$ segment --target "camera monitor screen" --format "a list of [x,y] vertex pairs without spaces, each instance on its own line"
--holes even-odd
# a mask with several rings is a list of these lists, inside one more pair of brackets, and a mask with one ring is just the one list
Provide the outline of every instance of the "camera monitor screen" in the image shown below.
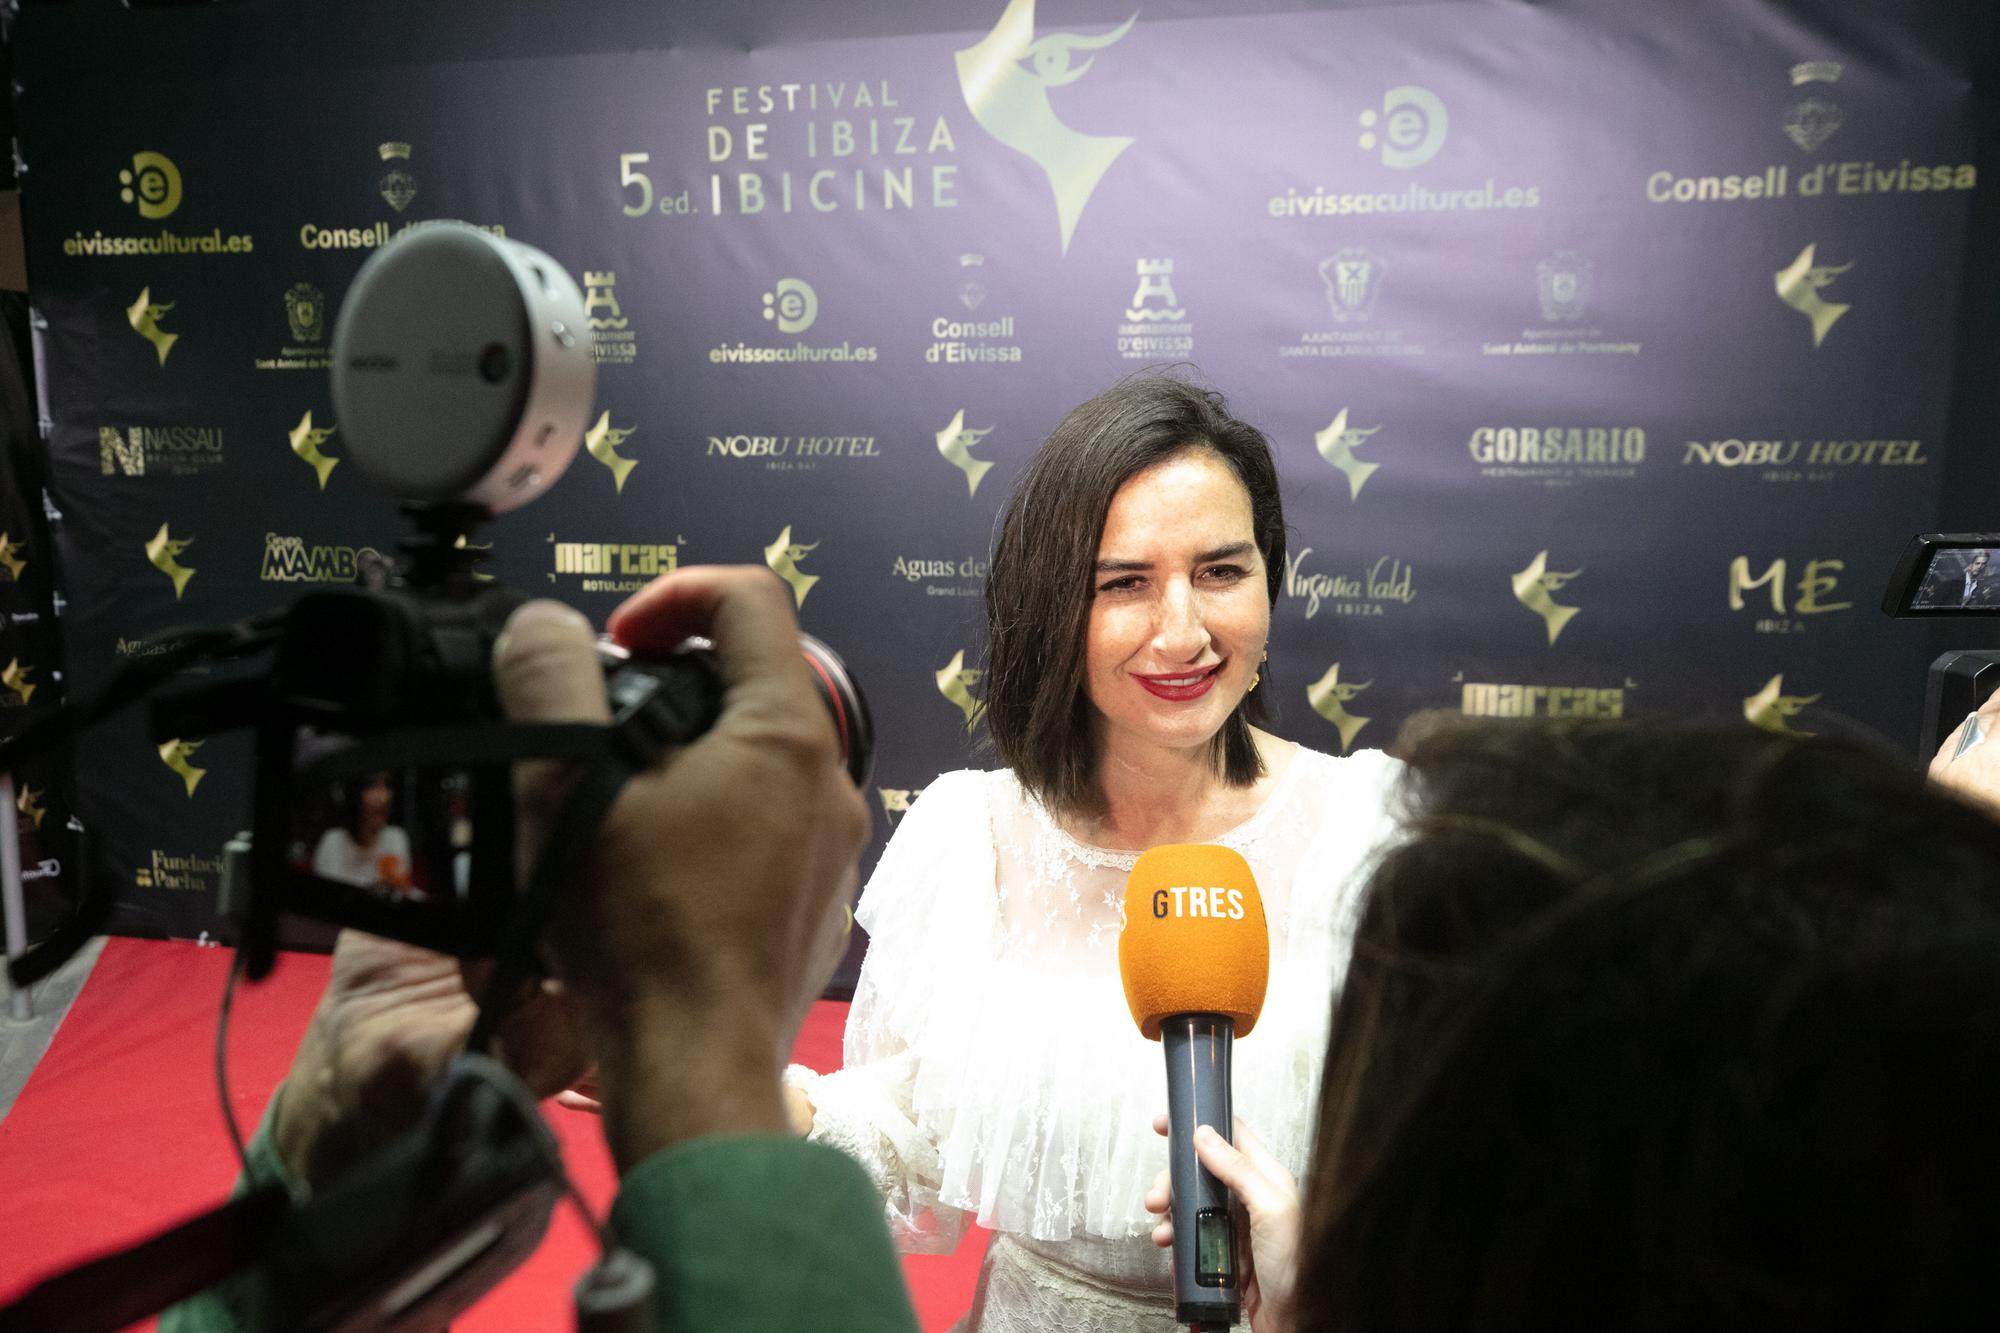
[[[484,801],[506,798],[504,769],[497,777],[498,791],[482,791],[482,778],[469,769],[428,764],[384,770],[361,770],[347,758],[359,738],[301,728],[294,751],[300,780],[293,796],[286,860],[292,872],[345,887],[338,920],[433,946],[476,952],[486,943],[473,899],[475,812]],[[322,916],[333,899],[302,899],[296,886],[286,908]],[[511,848],[484,849],[511,867]],[[370,917],[367,923],[349,914],[359,911]]]
[[2000,608],[2000,549],[1990,546],[1936,551],[1913,601],[1913,609],[1924,610],[1971,608]]
[[1964,534],[1924,534],[1914,537],[1900,558],[1884,597],[1883,610],[1892,616],[2000,616],[2000,534],[1968,533]]

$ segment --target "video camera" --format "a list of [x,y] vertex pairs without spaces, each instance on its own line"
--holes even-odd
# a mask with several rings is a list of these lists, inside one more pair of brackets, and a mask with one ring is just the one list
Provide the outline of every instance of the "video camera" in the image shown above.
[[[1916,534],[1898,560],[1881,604],[1885,614],[1898,619],[1958,619],[2000,617],[2000,533]],[[1935,658],[1928,671],[1918,754],[1923,762],[1936,753],[1944,737],[2000,687],[2000,650],[1950,650]]]
[[[3,769],[152,691],[193,660],[273,654],[265,672],[182,689],[152,702],[155,741],[254,729],[252,832],[228,847],[221,907],[237,928],[238,970],[256,980],[274,966],[280,915],[309,917],[493,963],[468,1050],[434,1089],[425,1121],[309,1201],[264,1189],[124,1253],[44,1283],[0,1315],[0,1327],[113,1330],[242,1267],[267,1274],[280,1298],[273,1328],[440,1328],[535,1247],[559,1191],[561,1163],[527,1093],[483,1053],[501,1016],[538,968],[540,930],[624,781],[714,724],[723,690],[710,645],[693,639],[662,659],[638,661],[611,643],[600,646],[611,724],[513,724],[503,718],[491,674],[492,647],[509,614],[527,598],[480,573],[479,524],[537,498],[565,472],[584,434],[595,378],[583,296],[571,276],[538,250],[461,223],[430,223],[406,231],[362,265],[336,319],[331,392],[352,462],[401,505],[414,530],[396,565],[364,568],[355,586],[310,593],[282,611],[233,625],[165,636],[162,651],[129,663],[97,697],[73,701],[0,748]],[[527,883],[516,883],[511,765],[526,758],[572,760],[579,773]],[[837,730],[849,776],[864,785],[872,763],[872,726],[865,700],[833,650],[802,634],[801,651]],[[108,877],[89,875],[84,909],[50,937],[8,964],[16,986],[55,969],[109,918]],[[579,1312],[593,1299],[624,1310],[651,1281],[607,1245],[606,1258],[579,1287]]]

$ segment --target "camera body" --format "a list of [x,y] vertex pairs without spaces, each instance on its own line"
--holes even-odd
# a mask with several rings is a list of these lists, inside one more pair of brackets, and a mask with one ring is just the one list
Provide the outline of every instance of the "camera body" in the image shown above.
[[[252,832],[226,848],[222,909],[237,923],[241,970],[254,981],[274,966],[279,915],[301,915],[492,963],[464,1055],[435,1088],[424,1120],[305,1202],[267,1187],[139,1246],[43,1283],[0,1314],[0,1324],[53,1328],[54,1315],[114,1302],[124,1324],[237,1268],[263,1269],[281,1300],[270,1326],[301,1329],[440,1328],[536,1245],[559,1190],[560,1160],[526,1090],[482,1054],[539,965],[539,935],[623,783],[672,747],[696,741],[720,716],[725,688],[710,644],[691,639],[660,660],[639,660],[608,642],[598,649],[612,723],[514,723],[504,718],[491,667],[497,637],[526,596],[479,574],[478,524],[536,497],[566,469],[581,440],[595,379],[582,297],[567,273],[539,251],[459,223],[423,224],[376,252],[357,275],[336,322],[332,394],[356,465],[402,505],[417,531],[394,566],[364,569],[357,585],[309,593],[278,614],[176,636],[59,720],[70,730],[148,693],[190,660],[274,652],[268,672],[198,685],[152,700],[156,742],[243,727],[254,730]],[[527,759],[574,760],[578,773],[524,882],[517,866],[512,767]],[[835,727],[851,779],[867,782],[873,733],[865,702],[836,653],[802,634],[801,651]],[[608,1256],[578,1307],[645,1323],[652,1279],[631,1256]],[[111,904],[101,893],[51,938],[8,964],[17,986],[46,975],[83,945]],[[50,723],[15,740],[11,754],[64,734]]]
[[[1927,533],[1914,536],[1899,558],[1881,603],[1885,614],[1898,619],[1989,619],[2000,615],[2000,533]],[[2000,650],[1953,649],[1938,656],[1929,667],[1917,753],[1926,762],[1961,719],[1984,703],[2000,686]]]
[[[277,619],[273,666],[258,682],[224,681],[154,703],[156,741],[250,725],[256,732],[251,839],[226,859],[222,908],[238,923],[249,976],[261,977],[273,963],[279,914],[310,917],[465,956],[492,956],[513,936],[519,902],[510,768],[524,757],[590,758],[604,751],[608,735],[506,725],[491,679],[491,650],[509,615],[527,597],[478,573],[485,552],[472,538],[484,521],[536,498],[566,470],[581,441],[595,379],[582,295],[568,273],[540,251],[464,224],[430,223],[406,233],[364,263],[341,307],[333,341],[332,391],[353,460],[377,487],[399,501],[416,531],[394,566],[364,570],[359,584],[303,596]],[[600,651],[613,710],[649,751],[694,740],[719,716],[722,683],[707,645],[693,641],[661,660],[638,661],[608,643]],[[836,653],[806,635],[801,649],[837,728],[852,778],[865,783],[873,748],[868,709]]]

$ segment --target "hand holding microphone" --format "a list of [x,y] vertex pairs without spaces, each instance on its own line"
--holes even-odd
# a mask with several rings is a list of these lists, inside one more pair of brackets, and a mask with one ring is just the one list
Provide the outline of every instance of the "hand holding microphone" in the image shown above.
[[1233,1127],[1230,1074],[1234,1036],[1251,1032],[1261,1010],[1268,978],[1270,936],[1248,862],[1230,848],[1176,843],[1143,853],[1128,878],[1119,950],[1121,974],[1129,1008],[1144,1037],[1162,1042],[1168,1074],[1169,1164],[1176,1320],[1204,1331],[1228,1329],[1241,1311],[1230,1191],[1199,1160],[1193,1139],[1198,1125],[1222,1134]]
[[[1250,1127],[1238,1116],[1231,1141],[1205,1126],[1197,1129],[1192,1142],[1202,1164],[1231,1191],[1242,1207],[1237,1233],[1241,1301],[1253,1333],[1290,1333],[1300,1222],[1298,1182],[1268,1150]],[[1144,1201],[1149,1212],[1168,1214],[1171,1207],[1170,1175],[1161,1171]],[[1153,1229],[1153,1243],[1164,1248],[1172,1244],[1173,1224],[1165,1219]],[[1161,1115],[1154,1119],[1154,1130],[1165,1137],[1169,1132],[1168,1117]]]

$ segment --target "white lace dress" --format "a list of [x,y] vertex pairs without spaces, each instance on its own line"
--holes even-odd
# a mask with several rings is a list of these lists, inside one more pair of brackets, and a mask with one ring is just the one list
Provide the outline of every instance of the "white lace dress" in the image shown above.
[[[1153,1246],[1142,1197],[1165,1162],[1164,1142],[1150,1127],[1166,1100],[1162,1050],[1139,1036],[1123,997],[1116,955],[1124,884],[1137,855],[1096,849],[1065,834],[1009,773],[964,770],[940,776],[904,816],[855,913],[871,938],[845,1034],[845,1069],[823,1077],[794,1066],[787,1081],[805,1086],[817,1109],[812,1137],[850,1152],[880,1185],[898,1244],[912,1252],[950,1252],[970,1216],[995,1232],[963,1328],[976,1333],[1174,1331],[1168,1253]],[[1388,796],[1400,765],[1377,751],[1339,759],[1300,748],[1255,816],[1218,840],[1244,854],[1255,873],[1271,929],[1271,976],[1260,1022],[1235,1044],[1234,1105],[1296,1175],[1306,1166],[1331,999],[1344,975],[1362,880],[1393,828]]]

